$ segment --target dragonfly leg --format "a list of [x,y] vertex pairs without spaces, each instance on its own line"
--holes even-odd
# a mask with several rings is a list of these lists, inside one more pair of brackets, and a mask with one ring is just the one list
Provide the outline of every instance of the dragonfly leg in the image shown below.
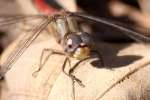
[[[40,57],[40,60],[38,69],[33,72],[32,74],[35,78],[36,77],[38,73],[42,68],[45,64],[47,60],[48,60],[51,55],[56,54],[61,55],[65,55],[65,54],[59,51],[49,48],[46,48],[42,50],[42,53]],[[50,52],[49,53],[45,58],[43,62],[43,59],[46,52]]]
[[99,51],[93,50],[92,49],[92,53],[93,53],[97,54],[99,59],[101,62],[101,66],[104,67],[105,67],[105,65],[102,55]]
[[[62,70],[64,73],[65,74],[73,80],[73,82],[77,82],[80,86],[85,87],[81,80],[77,78],[77,77],[73,75],[73,71],[72,73],[68,73],[65,71],[66,64],[68,61],[70,67],[71,65],[69,57],[66,57],[66,58],[63,65]],[[70,70],[68,71],[70,72]],[[72,69],[72,68],[71,67],[71,69]]]
[[76,78],[73,74],[75,70],[79,65],[81,63],[91,58],[92,57],[88,57],[79,61],[72,67],[71,68],[69,71],[69,72],[68,76],[75,80],[80,86],[85,87],[85,86],[80,79]]

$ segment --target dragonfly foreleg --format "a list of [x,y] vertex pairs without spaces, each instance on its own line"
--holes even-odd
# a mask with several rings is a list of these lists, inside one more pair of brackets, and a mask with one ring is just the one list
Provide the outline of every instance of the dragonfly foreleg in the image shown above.
[[[69,71],[68,77],[69,76],[76,80],[79,84],[79,85],[84,86],[82,83],[82,81],[77,78],[73,75],[74,71],[76,70],[80,63],[81,63],[87,60],[92,58],[93,57],[88,57],[86,58],[81,60],[76,63]],[[100,59],[101,63],[101,66],[105,67],[103,66],[105,66],[101,53],[95,50],[93,50],[92,53],[96,53],[97,54],[99,59]]]
[[[85,87],[85,86],[80,79],[78,79],[75,75],[74,77],[73,72],[71,72],[73,73],[68,73],[65,71],[66,63],[68,62],[70,67],[71,69],[70,69],[69,70],[69,72],[70,72],[70,70],[72,69],[71,67],[71,65],[69,57],[66,57],[66,58],[62,67],[62,71],[75,82],[77,82],[80,86]],[[73,67],[74,67],[74,66],[73,65]]]
[[[32,74],[35,78],[37,76],[38,72],[42,69],[46,62],[49,58],[51,55],[56,54],[61,55],[65,55],[65,54],[59,51],[49,48],[46,48],[42,50],[42,55],[41,53],[39,64],[38,69],[33,72]],[[49,53],[45,58],[45,60],[44,57],[44,56],[46,52],[50,52]],[[42,60],[44,59],[44,61]]]

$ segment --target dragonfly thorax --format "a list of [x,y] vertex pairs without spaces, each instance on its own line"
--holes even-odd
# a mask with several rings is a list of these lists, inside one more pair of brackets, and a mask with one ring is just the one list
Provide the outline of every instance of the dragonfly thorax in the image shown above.
[[53,35],[58,43],[62,43],[61,42],[64,37],[65,35],[66,37],[66,34],[74,32],[79,32],[80,30],[79,25],[78,27],[76,19],[68,15],[69,16],[65,15],[67,16],[55,16],[54,19],[55,20],[50,23],[51,29],[51,31]]

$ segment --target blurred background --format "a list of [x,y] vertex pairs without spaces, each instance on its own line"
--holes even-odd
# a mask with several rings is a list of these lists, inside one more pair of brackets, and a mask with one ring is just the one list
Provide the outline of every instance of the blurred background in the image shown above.
[[[76,11],[87,13],[87,14],[99,17],[103,17],[113,21],[127,27],[146,35],[150,36],[150,0],[0,0],[0,15],[7,14],[13,15],[18,14],[37,14],[41,13],[48,14],[52,14],[61,10],[61,9],[65,9],[74,12],[78,12]],[[133,42],[133,40],[132,40],[123,34],[119,31],[110,27],[109,28],[105,25],[102,25],[94,23],[89,23],[86,21],[82,21],[82,26],[86,27],[86,30],[91,32],[102,41],[113,42]],[[23,30],[20,29],[22,28],[18,28],[17,23],[16,25],[5,28],[0,28],[0,53],[14,40],[20,35]]]

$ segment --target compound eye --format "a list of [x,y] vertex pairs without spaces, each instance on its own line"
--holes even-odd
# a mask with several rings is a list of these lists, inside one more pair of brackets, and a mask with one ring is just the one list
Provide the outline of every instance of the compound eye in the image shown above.
[[70,34],[72,35],[68,36],[67,45],[69,46],[70,45],[74,47],[77,47],[79,44],[80,46],[80,44],[82,41],[80,37],[81,36],[79,36],[75,34]]
[[79,38],[81,37],[75,34],[70,34],[67,38],[66,45],[64,47],[66,48],[64,48],[66,52],[70,52],[68,53],[74,52],[74,51],[82,42],[81,38]]
[[67,44],[69,48],[72,48],[73,41],[71,40],[73,39],[68,39]]
[[93,40],[92,41],[92,36],[89,34],[85,32],[82,32],[80,35],[81,38],[83,42],[89,45],[92,44]]

